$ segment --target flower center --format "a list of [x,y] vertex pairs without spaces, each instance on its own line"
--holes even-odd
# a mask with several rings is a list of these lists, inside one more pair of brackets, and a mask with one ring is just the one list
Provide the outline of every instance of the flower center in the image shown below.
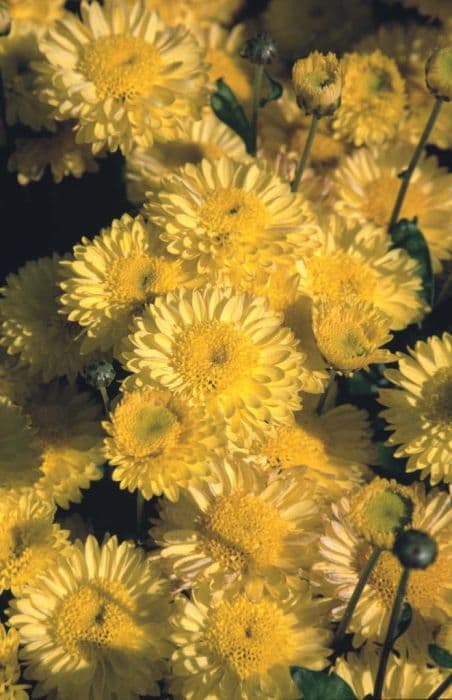
[[284,614],[275,602],[265,599],[255,602],[249,600],[243,595],[239,595],[231,602],[223,602],[209,614],[208,622],[207,641],[221,658],[232,667],[241,680],[255,674],[265,674],[272,666],[289,661],[294,652],[295,638],[289,616]]
[[323,431],[311,421],[305,420],[303,425],[286,426],[278,427],[276,435],[263,446],[262,451],[267,457],[269,463],[272,468],[285,469],[303,465],[322,469],[328,462],[328,458]]
[[333,72],[329,72],[324,69],[319,69],[310,72],[305,75],[305,80],[310,87],[316,90],[322,89],[335,82],[336,76]]
[[377,279],[375,273],[370,268],[354,257],[338,250],[333,255],[325,255],[313,256],[305,263],[309,276],[310,287],[314,296],[326,296],[337,302],[354,295],[367,302],[372,302],[376,294],[377,288]]
[[245,379],[255,367],[258,356],[257,349],[248,337],[226,324],[216,321],[194,324],[181,334],[174,349],[173,363],[174,367],[191,387],[192,393],[204,395],[221,392]]
[[218,497],[201,518],[201,529],[203,544],[212,558],[228,568],[237,571],[252,567],[261,567],[277,565],[283,541],[289,530],[289,524],[281,518],[276,508],[253,495],[240,493]]
[[137,96],[148,96],[153,88],[162,65],[160,55],[157,49],[142,39],[131,36],[116,35],[99,37],[84,48],[83,54],[77,69],[90,81],[95,85],[99,97],[120,99],[131,98]]
[[35,567],[41,568],[47,552],[52,546],[52,527],[47,521],[38,519],[21,522],[10,521],[6,519],[1,522],[0,547],[0,562],[1,576],[5,577],[9,582],[13,581],[15,585],[22,585],[29,581]]
[[242,102],[250,100],[251,96],[251,86],[247,76],[243,69],[239,67],[232,57],[227,54],[224,50],[211,48],[207,50],[205,58],[206,63],[211,65],[209,72],[209,79],[213,82],[221,78],[227,82],[238,98]]
[[376,494],[365,504],[362,513],[363,519],[368,528],[379,533],[387,533],[392,531],[405,525],[410,521],[412,512],[412,504],[410,500],[388,489],[384,491]]
[[135,392],[125,396],[123,400],[115,410],[113,421],[117,441],[123,451],[127,454],[136,457],[155,457],[172,448],[177,443],[181,430],[181,425],[176,415],[164,405],[158,405],[158,401],[152,401],[145,393]]
[[126,305],[143,303],[147,301],[152,302],[157,295],[164,294],[175,289],[181,279],[177,269],[173,263],[162,257],[156,257],[143,254],[132,256],[124,260],[115,261],[108,272],[107,285],[112,300],[117,303]]
[[199,208],[198,217],[200,224],[207,232],[212,243],[220,250],[233,247],[242,243],[249,243],[253,244],[257,242],[261,234],[271,223],[271,217],[266,208],[254,193],[242,191],[237,188],[232,188],[228,190],[220,190],[212,193]]
[[390,91],[392,88],[391,76],[385,71],[381,69],[375,69],[369,70],[364,78],[367,84],[367,88],[370,95],[379,95],[380,93]]
[[134,619],[130,597],[123,585],[117,582],[98,579],[82,585],[79,589],[67,595],[55,615],[55,633],[59,642],[68,653],[88,660],[110,649],[132,648],[140,643],[141,631]]
[[[364,185],[364,197],[366,214],[366,218],[372,221],[379,226],[385,226],[389,221],[392,212],[393,202],[397,194],[400,184],[400,179],[393,175],[383,175]],[[403,202],[400,218],[412,219],[416,216],[419,218],[425,214],[429,207],[429,198],[420,186],[415,182],[411,183]]]
[[422,392],[421,407],[423,417],[430,422],[442,426],[447,426],[452,424],[452,368],[448,367],[443,367],[436,371],[434,375],[424,383]]
[[153,148],[153,155],[169,169],[174,169],[182,166],[187,163],[198,164],[205,158],[212,160],[218,159],[225,153],[220,147],[213,143],[202,142],[198,143],[194,142],[173,141],[168,143],[155,144]]

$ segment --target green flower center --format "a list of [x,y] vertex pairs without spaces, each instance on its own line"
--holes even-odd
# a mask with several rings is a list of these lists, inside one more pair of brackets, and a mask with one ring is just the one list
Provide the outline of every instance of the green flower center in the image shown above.
[[369,528],[380,533],[389,533],[407,524],[411,519],[413,506],[410,500],[390,490],[386,490],[374,495],[365,506],[363,512],[364,517],[367,521]]

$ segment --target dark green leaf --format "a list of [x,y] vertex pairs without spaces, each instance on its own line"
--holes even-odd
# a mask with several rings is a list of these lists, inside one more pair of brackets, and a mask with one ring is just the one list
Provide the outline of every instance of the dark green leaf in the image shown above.
[[265,70],[264,73],[266,78],[270,84],[271,88],[267,96],[260,98],[260,108],[265,107],[266,104],[272,101],[276,100],[280,98],[283,92],[283,86],[276,80]]
[[313,671],[300,667],[291,667],[291,675],[298,688],[303,694],[303,700],[357,700],[349,685],[334,673],[330,673]]
[[394,641],[400,637],[408,628],[411,622],[412,618],[412,609],[409,603],[404,603],[401,616],[398,623],[394,639]]
[[237,133],[243,139],[248,151],[251,146],[251,127],[242,106],[236,97],[234,93],[222,79],[216,80],[217,90],[211,97],[211,106],[217,117]]
[[428,647],[429,655],[437,665],[445,668],[452,669],[452,654],[445,649],[438,646],[434,644],[430,644]]
[[405,474],[406,459],[402,459],[394,457],[394,448],[388,446],[380,442],[377,443],[378,459],[378,465],[384,473],[385,478],[396,478],[401,475]]
[[402,219],[391,227],[390,232],[394,246],[402,248],[412,257],[417,261],[420,275],[422,279],[423,285],[422,296],[431,307],[433,303],[434,283],[433,272],[430,254],[428,246],[424,237],[417,225],[417,220],[410,221],[406,219]]
[[378,388],[372,377],[369,373],[363,371],[353,372],[353,375],[347,379],[347,386],[350,397],[369,397],[377,394]]

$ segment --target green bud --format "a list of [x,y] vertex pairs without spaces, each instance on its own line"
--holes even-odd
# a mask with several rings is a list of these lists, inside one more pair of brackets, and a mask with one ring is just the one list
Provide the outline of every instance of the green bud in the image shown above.
[[425,569],[433,563],[437,556],[437,546],[433,538],[426,533],[415,529],[411,529],[402,532],[397,537],[394,544],[393,552],[398,558],[400,562],[405,568],[412,569]]
[[104,361],[100,361],[89,365],[84,368],[82,375],[88,384],[97,389],[108,387],[113,381],[116,375],[114,368],[109,362]]
[[277,55],[277,47],[269,33],[260,33],[247,41],[240,54],[242,58],[246,58],[251,62],[255,64],[270,64]]

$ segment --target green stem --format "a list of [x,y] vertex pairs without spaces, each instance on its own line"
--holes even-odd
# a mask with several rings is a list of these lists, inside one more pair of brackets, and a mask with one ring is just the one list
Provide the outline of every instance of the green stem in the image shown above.
[[308,134],[307,140],[304,147],[301,157],[298,164],[295,176],[291,186],[292,191],[294,192],[298,191],[299,186],[309,155],[314,139],[317,129],[319,118],[314,114],[312,117],[310,128]]
[[101,395],[103,403],[106,416],[108,419],[109,413],[109,399],[106,387],[102,386],[98,388]]
[[255,155],[257,148],[258,120],[258,116],[260,107],[260,102],[264,72],[264,65],[258,64],[257,63],[255,73],[253,91],[252,119],[251,126],[251,155]]
[[387,664],[394,640],[407,587],[410,569],[404,567],[399,583],[393,605],[386,635],[379,663],[375,684],[373,696],[373,700],[381,700]]
[[411,177],[421,156],[430,134],[436,121],[443,103],[441,100],[436,99],[430,115],[423,132],[417,145],[410,162],[403,174],[402,180],[393,210],[388,227],[389,229],[398,221],[406,193],[408,189]]
[[141,541],[142,534],[144,514],[144,499],[141,491],[137,488],[136,507],[136,527],[137,539]]
[[375,565],[381,553],[382,549],[376,546],[373,550],[370,557],[362,571],[352,595],[348,603],[342,619],[337,629],[333,642],[333,646],[337,647],[342,642],[347,630],[347,628],[362,592]]
[[323,394],[321,395],[316,411],[318,415],[321,415],[324,409],[326,401],[328,397],[330,390],[334,383],[336,375],[336,371],[332,369],[330,372],[328,380],[327,385]]
[[435,690],[429,697],[428,700],[439,700],[452,683],[452,672],[446,678]]

